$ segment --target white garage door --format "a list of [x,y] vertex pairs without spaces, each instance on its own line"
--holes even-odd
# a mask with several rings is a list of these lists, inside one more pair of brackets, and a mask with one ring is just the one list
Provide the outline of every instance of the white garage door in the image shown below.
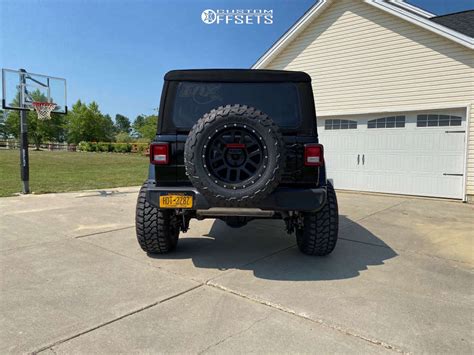
[[333,179],[335,187],[341,189],[453,198],[463,198],[463,182],[466,127],[465,110],[452,110],[430,111],[390,114],[362,115],[322,119],[318,119],[318,130],[320,141],[325,147],[325,155],[328,178]]

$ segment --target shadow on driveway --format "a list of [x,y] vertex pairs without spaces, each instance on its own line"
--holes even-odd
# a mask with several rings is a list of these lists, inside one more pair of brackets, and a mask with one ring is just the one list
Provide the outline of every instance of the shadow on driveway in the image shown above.
[[397,256],[396,252],[376,236],[363,227],[344,216],[340,216],[340,223],[339,240],[333,253],[326,257],[315,257],[302,254],[295,245],[295,235],[288,235],[285,230],[283,221],[274,220],[256,220],[241,228],[230,228],[223,221],[215,220],[208,235],[194,237],[191,230],[180,239],[177,249],[174,253],[165,255],[148,255],[152,258],[165,260],[182,259],[192,259],[194,265],[198,268],[216,269],[223,270],[232,269],[252,271],[255,277],[272,280],[291,281],[310,281],[346,279],[356,277],[370,266],[378,266],[383,265],[384,261]]

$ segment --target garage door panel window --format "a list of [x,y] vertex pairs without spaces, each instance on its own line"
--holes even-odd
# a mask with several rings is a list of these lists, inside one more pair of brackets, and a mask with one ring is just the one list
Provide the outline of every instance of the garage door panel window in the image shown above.
[[357,129],[357,121],[350,120],[332,119],[327,119],[329,120],[325,120],[325,130],[350,129]]
[[391,116],[387,117],[384,117],[371,120],[369,120],[367,126],[369,129],[376,128],[401,128],[405,127],[405,120],[406,120],[405,116]]
[[431,127],[454,126],[462,126],[462,118],[459,116],[445,115],[431,114],[427,115],[426,114],[422,115],[417,115],[417,127]]

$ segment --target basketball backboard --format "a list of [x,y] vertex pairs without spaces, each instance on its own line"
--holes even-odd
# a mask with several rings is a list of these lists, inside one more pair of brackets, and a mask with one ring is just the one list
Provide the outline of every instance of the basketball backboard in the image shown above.
[[66,80],[62,78],[53,77],[45,75],[31,73],[21,70],[2,69],[2,106],[4,109],[23,110],[34,110],[33,102],[44,102],[57,104],[52,112],[66,114],[67,112],[67,101]]

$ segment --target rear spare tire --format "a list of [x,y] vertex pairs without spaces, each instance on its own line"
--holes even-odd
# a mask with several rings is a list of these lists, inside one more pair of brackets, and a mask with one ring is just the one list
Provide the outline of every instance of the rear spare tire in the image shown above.
[[278,127],[268,116],[255,108],[244,105],[228,105],[219,107],[204,115],[194,126],[190,132],[185,145],[185,162],[186,172],[191,182],[202,195],[212,204],[220,206],[246,206],[261,200],[268,196],[277,186],[281,180],[285,165],[285,146],[283,138]]

